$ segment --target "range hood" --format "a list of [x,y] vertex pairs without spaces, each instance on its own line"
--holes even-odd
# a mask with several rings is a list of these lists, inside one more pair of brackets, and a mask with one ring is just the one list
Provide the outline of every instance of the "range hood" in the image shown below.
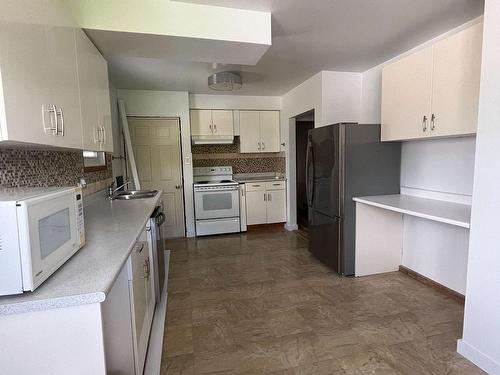
[[234,141],[234,136],[230,135],[192,135],[191,137],[191,141],[193,145],[219,144],[232,144]]

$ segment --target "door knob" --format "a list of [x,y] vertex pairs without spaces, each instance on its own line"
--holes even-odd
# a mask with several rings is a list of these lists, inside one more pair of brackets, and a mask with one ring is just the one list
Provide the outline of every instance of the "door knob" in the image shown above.
[[182,185],[176,185],[175,188],[177,189],[181,189],[182,187]]

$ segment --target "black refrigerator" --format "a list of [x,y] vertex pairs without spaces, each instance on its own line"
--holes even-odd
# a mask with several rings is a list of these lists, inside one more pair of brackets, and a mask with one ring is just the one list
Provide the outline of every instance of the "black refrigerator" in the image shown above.
[[341,123],[309,130],[306,163],[306,172],[309,230],[309,250],[314,256],[340,274],[348,276],[355,275],[355,203],[352,198],[358,196],[396,194],[400,193],[400,174],[401,144],[397,142],[380,142],[380,125],[374,124]]

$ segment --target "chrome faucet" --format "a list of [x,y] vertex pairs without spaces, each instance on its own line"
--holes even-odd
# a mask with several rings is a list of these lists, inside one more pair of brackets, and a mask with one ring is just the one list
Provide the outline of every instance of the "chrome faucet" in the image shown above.
[[110,199],[114,199],[114,194],[121,189],[126,186],[132,183],[130,182],[132,181],[126,180],[123,184],[119,186],[115,189],[114,188],[115,183],[113,182],[108,188],[108,198]]

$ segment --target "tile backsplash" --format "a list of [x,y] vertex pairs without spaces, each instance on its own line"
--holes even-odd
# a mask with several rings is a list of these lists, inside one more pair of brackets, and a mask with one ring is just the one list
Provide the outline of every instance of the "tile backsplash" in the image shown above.
[[65,151],[44,150],[20,148],[0,148],[0,187],[36,187],[59,186],[75,186],[79,182],[80,178],[84,177],[88,184],[98,184],[103,181],[111,181],[112,177],[111,154],[106,154],[106,162],[107,166],[106,170],[94,172],[85,173],[83,167],[83,156],[81,151]]
[[234,174],[243,173],[261,173],[272,172],[285,173],[285,156],[283,152],[273,153],[239,153],[239,137],[235,137],[234,143],[230,144],[196,145],[192,145],[193,167],[208,167],[224,165],[232,165]]

